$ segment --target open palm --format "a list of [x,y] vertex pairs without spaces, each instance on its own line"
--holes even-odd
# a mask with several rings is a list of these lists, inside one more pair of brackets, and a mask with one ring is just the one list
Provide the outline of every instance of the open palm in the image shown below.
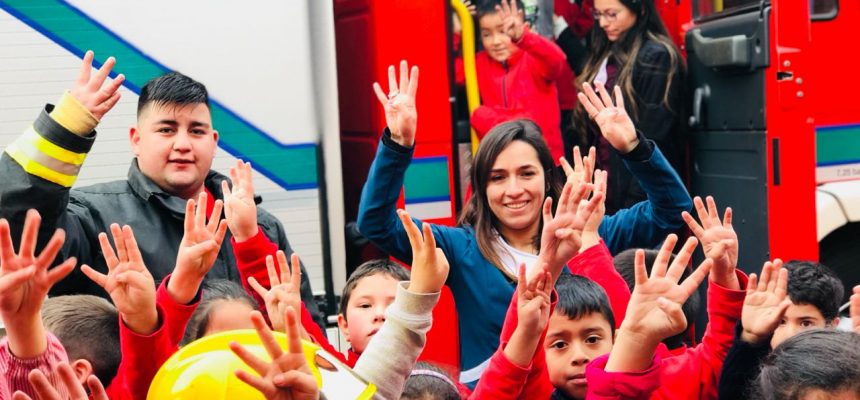
[[787,291],[788,271],[781,267],[783,263],[779,258],[771,262],[766,262],[763,267],[760,278],[753,274],[749,277],[746,295],[742,311],[742,319],[743,330],[741,338],[750,343],[759,343],[770,337],[776,329],[790,302],[787,298]]
[[627,153],[633,150],[638,142],[635,127],[625,108],[623,96],[620,87],[615,86],[615,104],[606,89],[599,82],[596,86],[601,96],[598,96],[588,83],[583,83],[583,92],[578,93],[578,98],[588,114],[597,124],[604,138],[617,150],[622,153]]
[[391,133],[393,139],[403,146],[411,147],[414,141],[417,124],[416,96],[417,92],[419,71],[417,66],[413,66],[410,73],[407,62],[403,60],[400,64],[400,79],[398,83],[394,65],[388,67],[389,95],[385,94],[378,82],[373,84],[374,91],[385,112],[386,123]]

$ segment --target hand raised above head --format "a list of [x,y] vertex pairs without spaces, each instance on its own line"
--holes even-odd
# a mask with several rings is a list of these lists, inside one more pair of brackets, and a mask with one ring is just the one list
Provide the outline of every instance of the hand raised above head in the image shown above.
[[539,259],[548,264],[552,279],[553,286],[566,262],[576,255],[581,245],[581,236],[586,223],[603,199],[605,193],[595,192],[592,197],[584,206],[580,207],[580,203],[585,197],[586,192],[594,188],[590,182],[574,190],[570,181],[564,185],[554,216],[552,210],[552,197],[546,197],[543,208],[543,229],[541,233],[541,244]]
[[[66,362],[60,362],[55,368],[54,374],[60,377],[62,384],[68,392],[69,397],[65,399],[61,396],[60,391],[52,385],[47,376],[40,369],[32,369],[28,375],[28,381],[32,386],[38,400],[108,400],[107,394],[101,382],[95,375],[91,375],[87,378],[86,383],[91,395],[88,395],[82,384],[78,379],[70,365]],[[33,400],[30,396],[18,390],[12,397],[13,400]]]
[[285,329],[284,315],[287,307],[292,307],[297,310],[301,309],[302,305],[301,292],[301,266],[299,255],[294,252],[291,256],[291,264],[287,265],[286,254],[279,249],[276,254],[279,267],[275,267],[275,261],[271,255],[266,257],[267,271],[271,288],[267,289],[253,277],[248,278],[249,284],[265,302],[267,314],[274,330],[281,331]]
[[[595,147],[590,147],[588,156],[582,157],[578,146],[573,146],[573,166],[563,157],[558,158],[566,176],[566,182],[570,182],[574,190],[578,189],[580,184],[592,182],[596,157],[596,151]],[[587,190],[585,197],[590,193]]]
[[536,267],[538,271],[530,281],[527,280],[525,270],[525,264],[520,264],[518,271],[518,279],[516,291],[517,295],[518,317],[518,323],[517,328],[522,328],[526,334],[539,336],[548,323],[550,310],[551,295],[553,288],[552,281],[552,277],[549,272],[546,264]]
[[414,143],[417,121],[416,99],[418,84],[419,70],[417,66],[413,66],[410,73],[407,61],[403,60],[400,63],[400,79],[398,83],[394,65],[388,66],[389,93],[386,95],[379,83],[375,81],[373,88],[377,98],[385,111],[386,122],[391,134],[391,138],[400,145],[411,148]]
[[111,82],[106,85],[104,83],[110,73],[116,62],[113,57],[109,57],[95,75],[91,75],[92,65],[95,54],[91,51],[87,51],[84,57],[78,77],[71,91],[72,96],[79,102],[94,116],[99,120],[120,100],[120,93],[118,90],[125,78],[123,74],[119,74]]
[[496,5],[496,10],[500,15],[502,19],[506,34],[510,37],[513,42],[518,42],[522,37],[525,31],[525,25],[524,20],[520,17],[521,10],[518,9],[516,0],[502,0],[500,5]]
[[416,293],[436,293],[440,291],[446,280],[449,272],[449,263],[443,251],[436,247],[435,239],[430,224],[423,223],[421,232],[411,218],[407,211],[398,209],[397,213],[408,235],[412,249],[412,269],[409,290]]
[[701,224],[700,226],[687,211],[682,212],[682,216],[693,234],[697,237],[702,244],[705,256],[713,260],[714,264],[710,275],[711,281],[731,290],[740,290],[740,285],[735,271],[738,261],[738,237],[732,226],[732,209],[727,207],[722,221],[720,220],[718,211],[713,197],[707,196],[707,208],[700,197],[696,196],[693,201]]
[[599,95],[592,88],[587,82],[582,85],[583,91],[577,94],[580,103],[584,107],[590,118],[596,122],[602,134],[615,150],[625,155],[635,149],[639,142],[634,125],[625,109],[623,95],[619,86],[615,86],[614,90],[615,98],[615,104],[601,82],[596,84]]
[[216,200],[212,211],[210,221],[206,222],[206,206],[208,195],[204,192],[198,196],[198,200],[189,199],[186,205],[184,224],[184,234],[177,253],[176,266],[167,287],[168,291],[174,300],[182,304],[187,304],[194,298],[204,277],[211,269],[219,253],[227,228],[227,222],[219,217],[224,203],[220,200]]
[[110,227],[116,250],[112,247],[105,233],[100,233],[98,237],[108,270],[108,274],[103,274],[86,265],[82,265],[82,272],[97,284],[107,291],[126,325],[135,332],[142,335],[149,335],[158,328],[158,316],[156,306],[156,293],[154,279],[144,264],[142,256],[131,228],[127,225],[120,228],[118,224],[112,224]]

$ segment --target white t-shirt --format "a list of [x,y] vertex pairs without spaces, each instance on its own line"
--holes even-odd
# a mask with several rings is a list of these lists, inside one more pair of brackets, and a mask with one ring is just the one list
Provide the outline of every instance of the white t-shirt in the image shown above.
[[500,234],[496,236],[501,250],[499,257],[506,271],[508,271],[511,275],[516,276],[518,275],[518,268],[521,263],[525,263],[526,267],[526,273],[528,274],[535,265],[538,259],[538,255],[521,251],[509,245]]

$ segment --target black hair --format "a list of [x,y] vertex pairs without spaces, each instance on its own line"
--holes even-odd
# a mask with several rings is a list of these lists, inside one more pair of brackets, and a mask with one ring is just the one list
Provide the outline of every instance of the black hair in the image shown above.
[[810,391],[822,391],[829,394],[839,394],[845,392],[854,394],[855,398],[860,398],[860,335],[853,332],[847,332],[830,329],[814,329],[799,333],[781,343],[765,360],[757,380],[758,398],[762,400],[786,400],[803,399]]
[[[497,12],[496,7],[501,5],[501,0],[479,0],[476,5],[476,20],[480,20],[483,16],[496,13]],[[516,0],[517,9],[524,13],[525,6],[522,0]]]
[[[677,335],[664,339],[663,342],[671,349],[679,347],[685,343],[694,325],[689,321],[695,321],[697,315],[701,306],[701,299],[698,291],[695,291],[685,302],[682,306],[682,310],[686,319],[688,322],[687,329]],[[635,289],[635,277],[634,262],[636,249],[628,249],[616,255],[613,260],[615,268],[626,282],[631,292]],[[660,251],[650,249],[644,250],[646,270],[649,275],[652,267]],[[692,272],[691,268],[686,267],[683,272],[679,281],[686,279]],[[675,254],[671,254],[669,262],[670,264],[675,260]]]
[[189,77],[178,72],[169,72],[169,73],[159,76],[148,81],[141,90],[138,101],[137,112],[139,118],[142,110],[151,103],[157,105],[170,105],[183,106],[195,104],[205,104],[209,108],[209,101],[208,92],[205,86]]
[[258,305],[254,298],[249,295],[242,286],[235,282],[224,279],[213,279],[205,282],[204,281],[202,297],[198,306],[188,321],[182,343],[183,345],[203,337],[209,324],[210,318],[216,306],[223,301],[235,301],[244,303],[248,305],[253,309],[258,309]]
[[599,313],[604,317],[610,326],[611,334],[614,335],[615,329],[615,321],[614,314],[605,291],[599,284],[584,276],[562,273],[557,281],[555,286],[558,296],[558,301],[554,311],[571,319],[578,319],[593,313]]
[[46,299],[42,306],[42,319],[46,329],[56,336],[65,349],[70,362],[81,359],[87,360],[92,366],[94,375],[107,387],[113,379],[117,372],[122,356],[120,349],[119,330],[119,314],[116,308],[107,300],[101,297],[90,295],[65,295]]
[[822,264],[810,261],[792,260],[783,265],[788,271],[788,296],[794,304],[808,304],[817,308],[828,323],[838,316],[838,311],[844,295],[844,285],[834,272]]
[[414,367],[412,372],[405,382],[403,391],[401,395],[401,400],[457,400],[461,399],[458,389],[448,374],[442,369],[432,364],[425,362],[418,362]]
[[374,259],[366,262],[358,266],[348,279],[343,290],[341,297],[339,309],[345,320],[347,317],[346,309],[353,290],[357,287],[358,283],[361,279],[366,277],[380,274],[388,276],[398,281],[406,281],[410,280],[410,272],[405,268],[399,264],[388,259]]

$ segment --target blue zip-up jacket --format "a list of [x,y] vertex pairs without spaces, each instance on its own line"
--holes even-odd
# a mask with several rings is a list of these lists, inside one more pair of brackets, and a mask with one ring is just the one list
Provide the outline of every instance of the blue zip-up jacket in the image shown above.
[[[445,254],[451,266],[447,282],[454,296],[459,319],[461,366],[461,382],[475,383],[497,348],[506,312],[516,286],[480,253],[474,230],[471,226],[450,227],[433,224],[432,229],[438,246]],[[599,233],[613,254],[632,247],[653,247],[683,224],[680,212],[692,210],[692,201],[681,180],[655,145],[640,135],[640,146],[622,157],[632,174],[638,178],[649,199],[605,218],[599,228]],[[390,138],[390,133],[386,128],[362,193],[358,219],[359,231],[375,244],[405,263],[412,263],[411,247],[406,233],[396,214],[396,205],[403,185],[405,172],[411,162],[413,149],[401,146]]]

